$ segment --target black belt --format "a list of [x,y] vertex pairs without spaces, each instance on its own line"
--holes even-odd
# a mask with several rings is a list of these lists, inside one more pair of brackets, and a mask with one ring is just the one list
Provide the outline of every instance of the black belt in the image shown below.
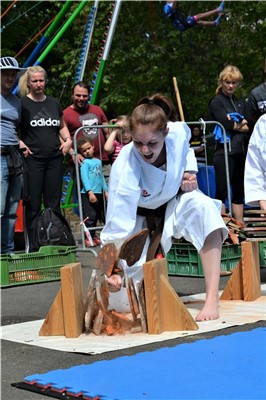
[[165,215],[165,211],[166,209],[167,203],[166,203],[161,206],[155,209],[151,209],[140,207],[137,208],[137,215],[144,216],[148,216],[152,215],[155,217],[161,217]]
[[[167,202],[161,206],[155,209],[149,209],[141,207],[137,207],[137,215],[144,216],[146,217],[147,226],[149,230],[150,238],[150,242],[149,247],[147,252],[146,261],[149,261],[155,258],[160,242],[164,225],[164,219]],[[160,219],[156,222],[157,217]]]
[[6,155],[10,154],[9,146],[3,147],[5,146],[2,147],[1,145],[1,155]]
[[8,145],[6,146],[1,146],[1,155],[10,155],[10,147],[17,149],[19,152],[20,150],[19,145]]

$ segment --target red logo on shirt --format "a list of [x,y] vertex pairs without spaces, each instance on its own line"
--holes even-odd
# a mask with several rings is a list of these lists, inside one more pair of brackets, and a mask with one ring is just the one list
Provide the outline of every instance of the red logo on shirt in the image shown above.
[[145,189],[143,190],[142,191],[142,196],[144,197],[148,197],[152,194],[149,194]]

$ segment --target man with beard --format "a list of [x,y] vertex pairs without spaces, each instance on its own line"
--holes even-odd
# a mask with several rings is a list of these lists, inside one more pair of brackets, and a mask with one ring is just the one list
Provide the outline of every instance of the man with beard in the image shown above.
[[[94,156],[102,160],[103,173],[106,179],[109,177],[111,164],[107,153],[104,149],[104,145],[108,134],[108,128],[98,129],[92,127],[95,125],[99,125],[108,124],[108,120],[103,110],[99,106],[88,104],[89,96],[89,87],[84,81],[80,81],[74,85],[72,92],[72,104],[64,110],[64,118],[73,140],[76,130],[82,126],[87,126],[82,130],[80,130],[76,138],[77,139],[83,136],[94,137]],[[69,152],[69,153],[74,161],[74,150],[72,147]],[[79,165],[83,162],[83,158],[79,153],[78,158]],[[92,128],[88,128],[89,125]]]

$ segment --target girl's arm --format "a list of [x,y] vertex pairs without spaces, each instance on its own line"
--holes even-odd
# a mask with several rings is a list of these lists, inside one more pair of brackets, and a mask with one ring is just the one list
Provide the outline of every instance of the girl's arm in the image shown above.
[[119,129],[114,129],[110,134],[108,138],[105,143],[104,148],[104,150],[108,153],[106,154],[111,154],[113,153],[115,149],[114,142],[118,133],[119,133]]

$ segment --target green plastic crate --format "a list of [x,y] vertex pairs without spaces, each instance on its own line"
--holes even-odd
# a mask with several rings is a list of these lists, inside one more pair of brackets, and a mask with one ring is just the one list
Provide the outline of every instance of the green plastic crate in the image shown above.
[[18,253],[11,255],[1,255],[1,278],[0,276],[1,287],[8,286],[13,286],[32,283],[60,280],[60,268],[66,264],[76,262],[76,246],[45,246],[40,248],[38,252],[26,253]]
[[[173,243],[171,248],[166,257],[168,265],[168,271],[169,275],[178,275],[189,276],[204,277],[202,265],[199,254],[196,249],[192,244],[188,243]],[[236,266],[238,262],[241,257],[241,245],[223,245],[222,249],[221,260],[221,271],[229,271],[233,270]]]

